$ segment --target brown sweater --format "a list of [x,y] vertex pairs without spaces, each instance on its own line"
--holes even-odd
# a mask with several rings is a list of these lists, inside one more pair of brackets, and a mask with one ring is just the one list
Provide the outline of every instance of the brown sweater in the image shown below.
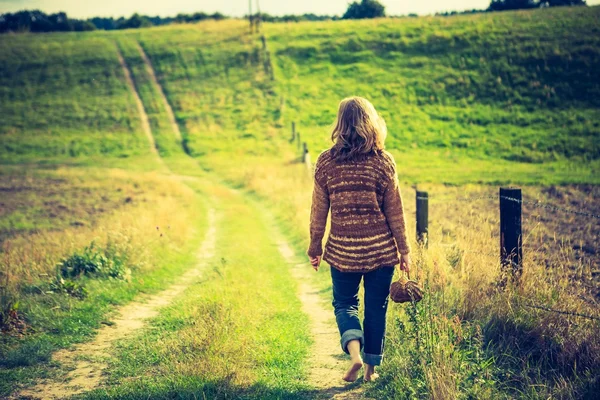
[[[307,253],[311,258],[323,254],[323,259],[338,270],[346,272],[367,272],[381,267],[399,264],[398,252],[405,254],[411,252],[407,238],[403,208],[396,172],[396,165],[392,155],[384,150],[359,161],[351,161],[337,162],[332,158],[329,149],[319,155],[315,167],[314,187],[311,211],[310,230],[311,241]],[[330,233],[323,253],[322,244],[328,213],[331,208],[331,224]]]

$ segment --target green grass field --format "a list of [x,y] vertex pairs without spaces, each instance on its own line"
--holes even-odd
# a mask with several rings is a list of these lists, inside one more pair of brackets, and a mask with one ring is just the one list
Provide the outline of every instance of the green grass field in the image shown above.
[[[600,6],[458,16],[301,23],[263,24],[268,54],[258,34],[248,34],[246,22],[236,20],[113,32],[0,35],[0,242],[0,310],[4,327],[0,343],[0,397],[44,379],[62,382],[71,367],[50,358],[57,350],[93,340],[99,328],[110,323],[119,307],[166,288],[197,263],[197,250],[209,226],[208,209],[218,210],[216,249],[201,277],[137,331],[109,348],[101,386],[75,398],[302,398],[327,397],[308,381],[312,342],[307,315],[301,312],[296,283],[276,247],[268,224],[277,223],[300,258],[306,249],[312,181],[306,167],[298,162],[299,148],[290,141],[292,121],[314,158],[330,144],[329,133],[340,99],[353,94],[368,97],[388,122],[387,147],[398,161],[410,232],[414,232],[414,187],[427,190],[431,197],[429,250],[414,253],[415,271],[427,289],[427,301],[414,307],[393,306],[389,314],[387,357],[380,383],[365,386],[372,398],[593,398],[599,389],[600,332],[597,321],[531,309],[523,299],[557,309],[600,317],[596,304],[598,291],[597,220],[528,206],[524,210],[525,273],[522,286],[497,291],[498,207],[492,199],[457,204],[454,198],[495,196],[499,184],[524,185],[524,197],[597,214],[600,164]],[[57,280],[57,263],[81,253],[93,242],[113,264],[125,258],[130,280],[100,274]],[[158,155],[152,151],[118,55],[124,59],[148,119]],[[326,265],[309,282],[328,308],[330,284]],[[161,91],[172,109],[183,140],[173,130]],[[76,295],[81,286],[87,295]]]

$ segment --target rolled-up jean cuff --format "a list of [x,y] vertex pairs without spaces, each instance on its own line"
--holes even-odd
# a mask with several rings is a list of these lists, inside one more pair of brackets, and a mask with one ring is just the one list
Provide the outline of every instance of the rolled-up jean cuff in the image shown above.
[[365,353],[363,355],[363,362],[372,366],[379,366],[381,363],[383,359],[383,355],[377,355]]
[[346,354],[349,354],[347,347],[348,342],[352,340],[359,340],[360,344],[360,349],[362,350],[364,343],[364,339],[362,330],[356,329],[349,329],[344,332],[341,337],[340,341],[342,349]]

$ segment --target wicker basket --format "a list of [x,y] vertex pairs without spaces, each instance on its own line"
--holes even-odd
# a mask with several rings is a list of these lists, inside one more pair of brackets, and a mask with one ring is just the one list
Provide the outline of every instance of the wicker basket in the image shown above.
[[396,281],[391,284],[390,289],[390,297],[393,301],[397,303],[412,302],[417,302],[423,299],[423,294],[422,290],[416,281],[410,280],[410,277],[406,278],[403,272],[400,278]]

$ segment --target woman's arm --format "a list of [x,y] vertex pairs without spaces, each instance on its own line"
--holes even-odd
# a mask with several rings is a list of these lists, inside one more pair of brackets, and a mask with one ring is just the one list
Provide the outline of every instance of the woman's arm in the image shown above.
[[393,176],[390,180],[384,193],[383,206],[383,212],[386,217],[388,224],[395,239],[400,253],[404,256],[410,252],[410,246],[407,238],[406,229],[406,225],[402,200],[397,175],[394,167]]
[[328,192],[326,188],[322,187],[320,183],[315,178],[312,201],[310,220],[310,245],[307,254],[309,257],[314,258],[323,254],[322,241],[326,227],[326,223],[330,205]]

